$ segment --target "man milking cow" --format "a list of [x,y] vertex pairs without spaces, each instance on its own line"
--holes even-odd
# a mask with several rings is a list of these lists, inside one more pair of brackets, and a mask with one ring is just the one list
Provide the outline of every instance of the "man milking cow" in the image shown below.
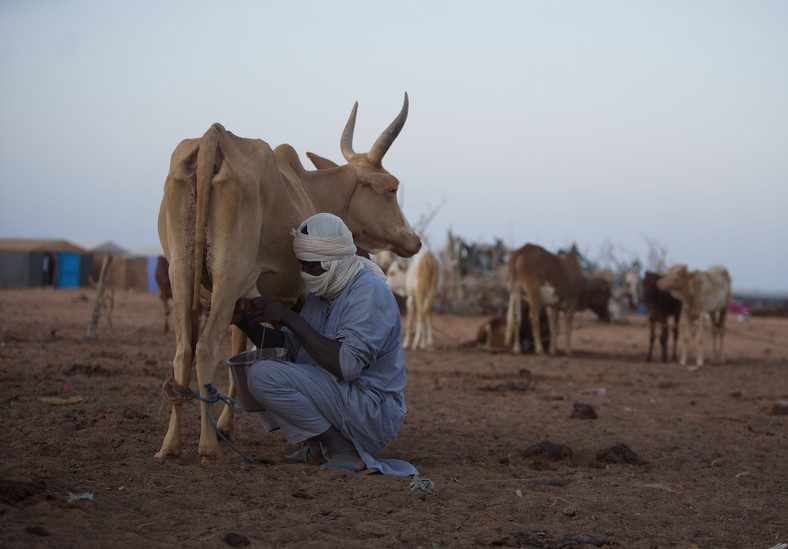
[[[418,473],[412,465],[400,460],[375,458],[395,437],[406,413],[404,394],[406,379],[401,320],[398,306],[382,272],[374,263],[358,255],[351,232],[339,217],[324,212],[307,218],[293,233],[295,254],[301,265],[301,276],[309,294],[298,313],[275,298],[265,297],[238,301],[232,321],[259,347],[285,347],[293,360],[264,360],[252,365],[247,373],[248,390],[265,410],[257,414],[267,431],[280,429],[290,443],[301,445],[301,449],[289,457],[290,461],[318,464],[325,468],[343,468],[354,472],[371,471],[399,475],[412,475]],[[260,323],[282,326],[278,331]]]

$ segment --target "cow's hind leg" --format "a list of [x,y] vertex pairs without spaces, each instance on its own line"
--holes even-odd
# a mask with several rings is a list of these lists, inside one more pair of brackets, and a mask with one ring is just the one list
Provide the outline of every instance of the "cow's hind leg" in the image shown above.
[[[507,346],[511,345],[512,353],[517,354],[522,353],[522,348],[519,336],[520,325],[522,321],[521,310],[521,301],[522,297],[519,288],[511,288],[510,292],[504,341]],[[537,353],[542,351],[538,348]]]
[[566,346],[566,354],[571,356],[572,352],[571,343],[571,338],[573,326],[574,309],[567,309],[564,313],[565,330],[566,330],[565,336]]
[[[677,359],[677,349],[679,330],[679,325],[680,321],[678,316],[676,316],[673,321],[671,329],[673,341],[671,360],[675,362]],[[667,320],[666,325],[667,327]]]
[[[229,439],[233,438],[234,420],[235,412],[228,406],[224,406],[216,426],[222,434]],[[232,341],[231,350],[233,356],[247,350],[247,336],[239,329],[232,326]],[[227,396],[232,399],[237,399],[237,388],[228,367],[229,386]]]
[[[193,358],[191,347],[191,329],[189,321],[190,300],[186,289],[183,296],[173,300],[174,324],[176,344],[176,352],[173,360],[172,377],[165,382],[165,395],[172,400],[172,409],[168,429],[161,447],[154,457],[160,458],[180,456],[181,450],[181,428],[183,400],[174,395],[173,390],[176,384],[182,387],[189,387]],[[173,285],[174,295],[182,290],[177,283]]]
[[[557,306],[549,306],[547,309],[547,313],[550,329],[550,346],[547,354],[554,355],[558,353],[558,336],[560,332],[559,325],[559,316],[560,312]],[[530,312],[532,332],[538,329],[538,317],[539,311],[535,308],[532,307]],[[537,315],[537,324],[534,323],[534,315]]]
[[712,342],[714,361],[723,365],[725,360],[723,346],[724,329],[727,311],[724,309],[710,314],[712,325]]
[[679,363],[684,366],[686,365],[687,361],[690,341],[691,322],[688,316],[682,318],[681,325],[681,338],[683,343],[679,360]]
[[411,334],[415,329],[416,319],[417,311],[416,313],[415,299],[409,294],[406,299],[406,324],[403,344],[403,348],[408,349],[411,344]]
[[[669,335],[667,320],[663,321],[665,322],[660,322],[660,335],[661,357],[662,363],[667,362],[668,358],[668,354],[667,351]],[[675,359],[675,352],[674,357]]]
[[656,324],[655,318],[651,317],[649,319],[649,345],[646,359],[649,363],[652,359],[654,342],[655,342]]

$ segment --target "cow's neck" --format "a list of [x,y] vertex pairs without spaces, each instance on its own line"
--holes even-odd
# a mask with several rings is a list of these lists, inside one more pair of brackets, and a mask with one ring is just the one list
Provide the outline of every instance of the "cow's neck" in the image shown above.
[[305,187],[318,211],[331,213],[344,218],[347,213],[350,200],[355,190],[355,183],[352,176],[350,166],[341,166],[341,167],[306,173],[309,175],[305,177]]

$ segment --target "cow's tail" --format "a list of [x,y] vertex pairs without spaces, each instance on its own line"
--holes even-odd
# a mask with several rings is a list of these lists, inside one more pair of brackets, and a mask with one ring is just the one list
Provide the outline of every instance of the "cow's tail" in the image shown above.
[[223,128],[215,123],[203,136],[198,153],[196,179],[196,202],[193,285],[191,316],[192,346],[195,351],[199,327],[199,317],[201,309],[200,299],[207,237],[207,225],[212,181],[219,160],[218,147],[219,131]]

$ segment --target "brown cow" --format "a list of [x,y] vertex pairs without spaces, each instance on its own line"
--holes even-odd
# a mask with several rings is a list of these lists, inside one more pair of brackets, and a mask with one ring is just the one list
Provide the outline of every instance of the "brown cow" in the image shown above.
[[[646,271],[642,283],[644,305],[649,314],[649,325],[650,331],[647,361],[651,361],[656,334],[656,326],[660,325],[661,362],[668,362],[667,349],[670,329],[673,335],[673,343],[671,360],[675,361],[677,357],[677,346],[680,317],[682,305],[680,301],[671,296],[669,292],[659,289],[657,282],[663,275],[649,271]],[[671,316],[673,319],[672,328],[669,328]]]
[[731,295],[731,280],[727,269],[722,266],[714,266],[705,271],[688,271],[686,264],[677,264],[668,269],[666,275],[657,281],[657,286],[662,290],[668,291],[675,298],[682,302],[682,322],[683,344],[679,363],[686,366],[691,338],[694,334],[696,347],[696,367],[703,367],[703,332],[704,316],[707,312],[711,319],[712,343],[713,355],[720,364],[724,363],[723,339],[727,309]]
[[[299,265],[293,252],[291,230],[316,212],[330,212],[344,219],[359,247],[374,253],[388,248],[406,258],[419,251],[422,243],[401,212],[395,195],[400,182],[383,168],[381,161],[403,127],[407,117],[408,98],[406,93],[400,114],[378,138],[368,153],[355,153],[352,143],[358,104],[354,105],[339,144],[347,164],[340,166],[318,155],[306,153],[318,169],[314,171],[305,169],[293,147],[283,144],[272,150],[263,140],[240,138],[214,123],[201,138],[183,140],[173,152],[159,215],[159,236],[168,262],[173,295],[173,320],[177,346],[173,363],[174,379],[167,385],[189,386],[192,362],[196,364],[199,395],[207,400],[219,358],[220,344],[231,320],[237,299],[273,295],[293,304],[304,291]],[[175,400],[167,432],[157,457],[176,456],[181,453],[181,421],[183,400]],[[206,401],[202,399],[199,455],[208,459],[222,456],[217,436],[209,420]],[[210,291],[211,313],[200,330],[199,320],[201,290]],[[218,423],[219,430],[231,432],[233,413],[226,407]],[[233,353],[243,351],[247,341],[238,329],[233,329]]]
[[[572,252],[555,255],[537,245],[529,243],[511,253],[508,264],[508,276],[510,296],[508,309],[505,344],[512,344],[512,353],[522,353],[522,348],[519,339],[513,336],[518,333],[521,322],[521,305],[523,289],[530,304],[529,317],[532,333],[539,332],[539,316],[543,306],[548,308],[548,316],[550,328],[550,355],[557,352],[558,319],[560,310],[564,312],[564,320],[567,354],[571,354],[571,335],[574,313],[589,308],[603,321],[609,321],[608,302],[610,298],[610,285],[603,279],[590,279],[583,274],[576,255]],[[535,339],[535,354],[542,354],[544,349],[540,339]]]
[[[507,318],[505,314],[490,318],[479,327],[476,338],[471,344],[483,346],[488,351],[493,352],[509,350],[511,346],[505,344]],[[527,351],[532,351],[536,348],[530,322],[521,322],[519,332],[519,338],[522,348]],[[544,348],[549,350],[550,342],[550,331],[548,319],[545,309],[541,310],[539,317],[540,342]],[[523,299],[521,317],[529,318],[530,305]]]

